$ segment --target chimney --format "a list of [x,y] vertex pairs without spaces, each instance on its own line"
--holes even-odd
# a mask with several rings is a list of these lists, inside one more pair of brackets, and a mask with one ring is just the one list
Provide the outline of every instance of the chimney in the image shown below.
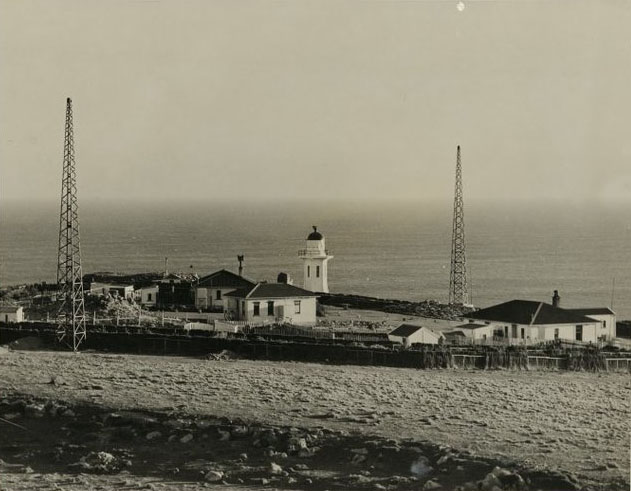
[[554,294],[552,298],[552,305],[555,307],[560,307],[560,301],[561,299],[558,293],[558,290],[554,290]]
[[277,279],[277,283],[281,283],[291,285],[293,284],[293,280],[291,278],[287,273],[282,272],[278,274]]
[[238,255],[237,257],[239,264],[238,271],[238,275],[241,276],[242,276],[243,271],[243,267],[244,255]]

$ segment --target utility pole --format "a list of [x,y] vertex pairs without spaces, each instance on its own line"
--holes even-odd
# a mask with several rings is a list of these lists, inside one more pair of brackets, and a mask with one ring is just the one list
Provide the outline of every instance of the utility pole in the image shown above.
[[451,261],[449,296],[449,304],[458,305],[470,305],[470,301],[467,282],[465,240],[462,172],[460,149],[458,145],[457,152],[453,220],[452,238]]
[[77,351],[79,346],[86,336],[84,297],[81,262],[77,193],[73,128],[72,100],[68,97],[66,111],[62,184],[61,197],[59,239],[57,277],[58,288],[62,302],[58,314],[57,336],[59,341],[68,345],[73,351]]

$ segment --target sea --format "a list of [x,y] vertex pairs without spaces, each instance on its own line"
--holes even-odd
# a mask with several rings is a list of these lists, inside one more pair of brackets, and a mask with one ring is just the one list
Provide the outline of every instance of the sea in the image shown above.
[[[416,301],[430,299],[444,302],[448,299],[452,222],[450,204],[397,202],[348,203],[258,202],[163,202],[158,199],[154,202],[87,202],[79,209],[83,272],[135,272],[164,271],[166,257],[171,272],[193,272],[203,276],[223,267],[237,272],[237,255],[245,255],[244,275],[256,280],[275,281],[279,272],[288,273],[299,287],[302,283],[301,259],[297,256],[314,224],[325,237],[327,247],[334,256],[329,265],[329,287],[334,292]],[[484,307],[515,298],[550,302],[554,290],[559,290],[563,307],[613,307],[619,319],[631,319],[631,206],[593,205],[558,203],[485,203],[465,207],[466,246],[469,286],[474,306]],[[59,203],[11,202],[0,205],[0,285],[55,281],[59,218]]]

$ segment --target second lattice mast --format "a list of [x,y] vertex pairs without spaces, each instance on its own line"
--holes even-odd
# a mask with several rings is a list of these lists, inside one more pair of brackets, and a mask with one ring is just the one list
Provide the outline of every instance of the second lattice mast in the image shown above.
[[61,197],[57,280],[61,305],[58,316],[58,339],[68,345],[75,351],[86,337],[84,295],[82,276],[76,179],[73,127],[72,100],[67,98],[64,145],[64,154]]
[[464,215],[463,196],[462,173],[460,146],[457,146],[457,153],[453,220],[450,279],[449,298],[449,304],[460,305],[470,305],[470,298],[467,283],[466,252],[465,243]]

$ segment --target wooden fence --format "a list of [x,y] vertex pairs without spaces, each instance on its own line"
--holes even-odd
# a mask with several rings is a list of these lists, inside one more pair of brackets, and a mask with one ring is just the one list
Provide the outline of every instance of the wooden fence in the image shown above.
[[[569,368],[580,369],[582,365],[571,362],[572,356],[546,356],[529,353],[523,350],[509,352],[490,349],[486,352],[467,352],[463,349],[456,351],[443,347],[428,347],[416,350],[403,350],[384,347],[360,347],[338,342],[329,343],[285,341],[281,342],[232,337],[219,337],[206,332],[202,335],[194,335],[168,330],[163,331],[139,327],[101,326],[90,326],[82,348],[105,352],[159,355],[190,356],[202,356],[227,350],[237,353],[241,358],[340,364],[386,366],[427,369],[438,368],[482,369],[506,368],[511,369],[541,369],[564,370]],[[27,336],[41,337],[51,347],[56,348],[54,328],[50,325],[29,323],[24,325],[0,325],[0,345]],[[603,370],[631,372],[631,356],[623,354],[617,355],[602,353]],[[595,370],[600,369],[595,365],[587,365]]]

